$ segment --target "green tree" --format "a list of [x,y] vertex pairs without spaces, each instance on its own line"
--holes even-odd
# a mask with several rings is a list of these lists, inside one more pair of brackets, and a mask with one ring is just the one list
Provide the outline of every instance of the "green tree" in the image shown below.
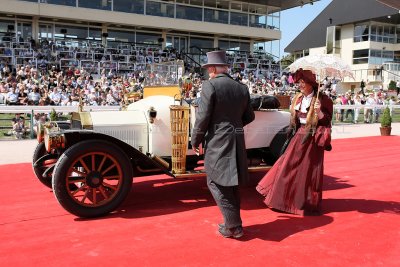
[[281,68],[284,69],[290,65],[290,64],[294,62],[294,56],[290,54],[289,54],[285,56],[280,60],[281,64]]

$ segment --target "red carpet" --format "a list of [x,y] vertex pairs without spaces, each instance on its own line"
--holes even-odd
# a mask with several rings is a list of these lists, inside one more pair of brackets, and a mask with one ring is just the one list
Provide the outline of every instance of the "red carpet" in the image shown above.
[[326,153],[325,168],[323,216],[305,217],[275,213],[265,208],[260,197],[252,186],[242,190],[243,212],[245,236],[242,240],[224,239],[216,234],[216,224],[221,222],[220,214],[209,193],[204,178],[177,181],[163,176],[154,176],[135,180],[132,193],[119,211],[109,216],[92,220],[83,220],[70,215],[61,208],[50,191],[35,180],[30,164],[1,165],[0,169],[2,190],[0,197],[0,266],[199,266],[400,266],[400,136],[333,140],[333,152]]

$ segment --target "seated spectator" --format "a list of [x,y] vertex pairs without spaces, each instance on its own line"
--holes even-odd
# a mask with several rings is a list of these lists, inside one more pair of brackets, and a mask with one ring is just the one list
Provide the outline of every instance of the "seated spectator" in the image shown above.
[[22,117],[20,113],[16,113],[14,118],[12,120],[12,132],[14,135],[16,139],[22,139],[26,131],[25,125],[25,121],[23,117]]
[[28,102],[28,92],[29,92],[24,85],[20,87],[19,98],[19,104],[22,105],[26,105]]
[[108,89],[108,91],[106,99],[107,105],[114,106],[114,105],[118,105],[118,100],[113,94],[112,90]]
[[62,89],[61,95],[61,99],[60,102],[61,106],[67,106],[71,105],[71,100],[70,96],[67,92],[66,89]]
[[45,124],[47,119],[46,115],[42,113],[37,113],[34,115],[33,124],[34,135],[36,138],[37,134],[37,126],[40,122],[40,124]]
[[52,92],[51,92],[49,96],[51,105],[60,105],[61,99],[61,94],[59,92],[57,87],[54,87]]
[[33,87],[32,92],[31,91],[28,95],[28,104],[31,105],[39,105],[39,102],[41,98],[40,92],[39,94],[38,89],[37,87]]
[[6,100],[8,105],[19,105],[19,95],[20,94],[16,93],[16,89],[15,87],[11,87],[10,92],[7,93],[7,95]]

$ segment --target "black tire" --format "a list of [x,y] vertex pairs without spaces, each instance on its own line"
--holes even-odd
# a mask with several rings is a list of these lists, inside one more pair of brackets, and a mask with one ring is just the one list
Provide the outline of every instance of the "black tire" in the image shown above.
[[32,159],[32,167],[36,177],[41,183],[50,188],[52,188],[52,175],[54,167],[56,163],[57,157],[56,155],[49,155],[51,159],[55,161],[53,162],[47,162],[50,160],[43,160],[39,162],[37,162],[40,158],[47,154],[48,154],[45,147],[44,143],[42,142],[43,143],[38,143],[34,151]]
[[271,153],[273,162],[274,162],[281,156],[282,148],[287,139],[288,135],[288,128],[284,128],[277,133],[271,142],[270,147],[269,146]]
[[[107,214],[115,210],[124,200],[131,190],[133,173],[131,164],[128,157],[120,148],[109,142],[101,140],[89,140],[77,143],[66,150],[59,159],[55,167],[53,174],[53,191],[58,201],[64,209],[73,214],[80,217],[95,217]],[[110,186],[110,182],[118,183]]]

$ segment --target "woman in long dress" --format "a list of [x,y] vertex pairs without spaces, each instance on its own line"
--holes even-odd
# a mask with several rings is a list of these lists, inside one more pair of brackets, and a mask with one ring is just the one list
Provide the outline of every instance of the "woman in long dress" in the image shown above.
[[299,83],[300,91],[294,98],[291,105],[291,128],[295,133],[286,150],[270,170],[259,183],[256,190],[265,197],[264,203],[271,209],[289,213],[304,215],[314,215],[320,213],[322,194],[323,164],[324,160],[324,150],[331,150],[330,139],[331,124],[333,109],[333,104],[331,99],[324,94],[320,93],[317,100],[317,96],[318,84],[317,86],[315,75],[310,71],[299,69],[294,76],[294,82]]

